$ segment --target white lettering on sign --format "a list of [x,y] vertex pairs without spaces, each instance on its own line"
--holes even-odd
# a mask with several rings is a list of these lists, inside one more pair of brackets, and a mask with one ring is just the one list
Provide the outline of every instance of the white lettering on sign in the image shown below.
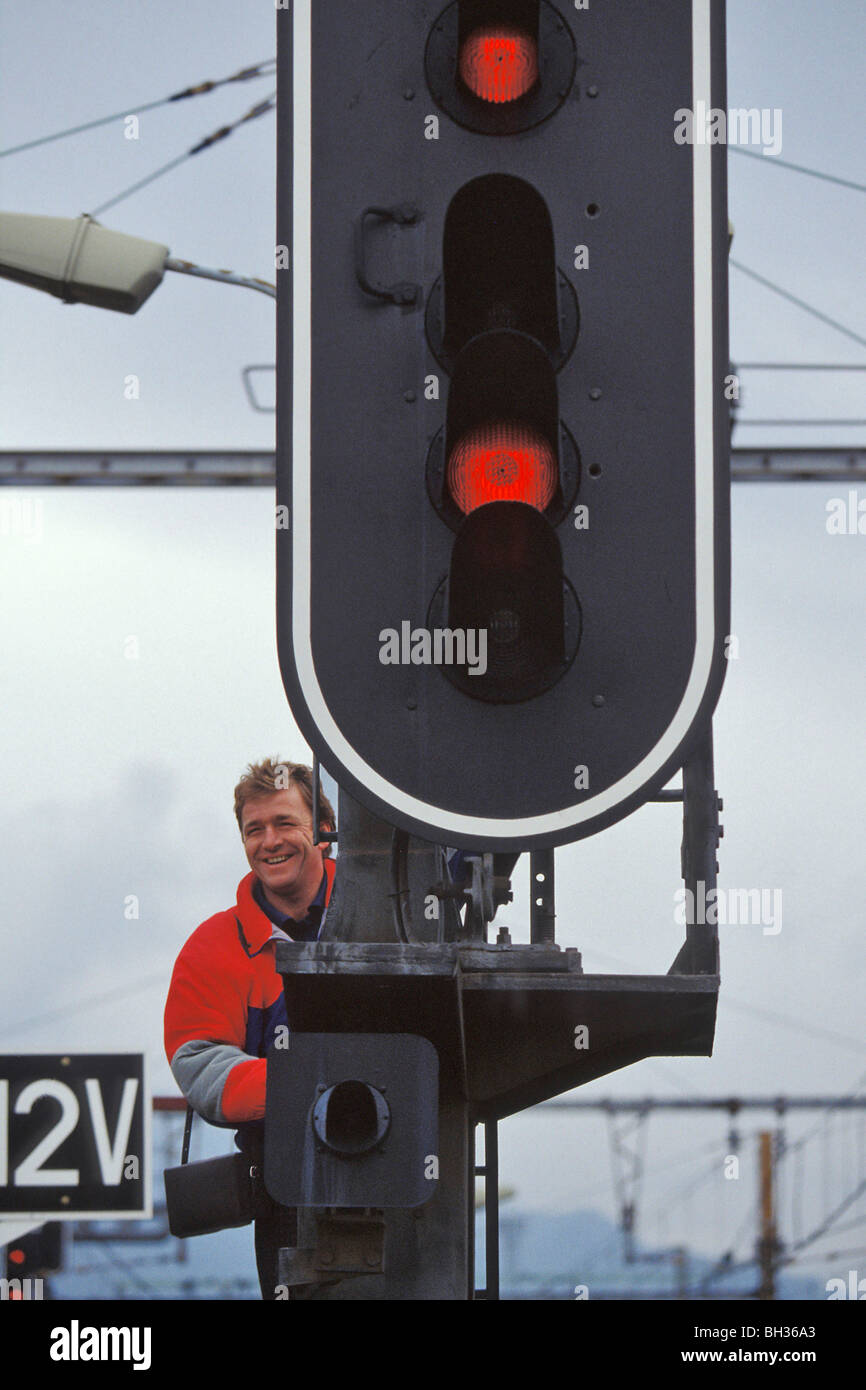
[[50,1131],[16,1168],[13,1181],[15,1186],[77,1186],[79,1182],[79,1169],[45,1169],[40,1166],[59,1147],[75,1128],[80,1114],[79,1102],[74,1092],[66,1084],[50,1079],[41,1079],[31,1083],[22,1090],[15,1103],[15,1114],[29,1114],[37,1102],[44,1097],[51,1097],[61,1104],[61,1115]]
[[89,1078],[85,1080],[85,1089],[89,1105],[92,1126],[102,1178],[106,1185],[117,1186],[121,1180],[124,1161],[134,1113],[135,1102],[139,1084],[137,1078],[129,1078],[125,1080],[114,1140],[110,1140],[100,1084],[97,1079]]
[[[52,1099],[60,1105],[60,1114],[49,1131],[13,1168],[12,1185],[16,1187],[75,1187],[80,1185],[80,1170],[76,1168],[47,1168],[45,1163],[74,1131],[80,1119],[81,1109],[78,1098],[71,1087],[55,1079],[41,1078],[31,1082],[22,1089],[13,1106],[14,1114],[28,1115],[42,1099]],[[87,1078],[84,1083],[90,1122],[102,1181],[107,1186],[117,1186],[121,1183],[139,1087],[138,1078],[125,1078],[117,1121],[113,1137],[109,1132],[101,1084],[96,1078]],[[9,1080],[0,1078],[0,1187],[8,1186],[10,1178],[9,1105]]]

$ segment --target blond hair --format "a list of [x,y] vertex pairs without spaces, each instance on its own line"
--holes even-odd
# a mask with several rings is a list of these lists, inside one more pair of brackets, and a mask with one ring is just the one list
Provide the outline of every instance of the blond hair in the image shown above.
[[[243,839],[243,808],[252,799],[297,786],[311,815],[313,807],[313,783],[312,768],[302,764],[270,759],[266,759],[258,763],[250,763],[234,790],[234,809],[239,828]],[[332,805],[320,787],[319,806],[320,829],[322,825],[331,830],[335,828],[335,817]],[[329,842],[323,853],[331,854],[331,846]]]

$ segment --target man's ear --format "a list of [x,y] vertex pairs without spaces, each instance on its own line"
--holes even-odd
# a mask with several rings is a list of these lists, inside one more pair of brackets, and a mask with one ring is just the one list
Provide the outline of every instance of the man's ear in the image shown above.
[[319,832],[320,838],[318,847],[320,848],[324,858],[332,854],[332,842],[320,839],[324,832],[333,831],[334,827],[331,823],[326,820],[321,820],[319,826]]

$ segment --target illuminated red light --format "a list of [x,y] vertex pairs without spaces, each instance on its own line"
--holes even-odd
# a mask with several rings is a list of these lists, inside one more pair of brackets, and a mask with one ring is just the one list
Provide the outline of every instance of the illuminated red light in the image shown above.
[[467,433],[454,447],[448,462],[448,489],[458,507],[466,514],[489,503],[507,501],[523,502],[543,512],[550,505],[556,488],[558,470],[555,455],[547,439],[537,431],[518,422],[507,421],[482,426]]
[[23,1264],[26,1260],[26,1254],[21,1248],[10,1248],[7,1253],[9,1262],[18,1265]]
[[505,24],[477,29],[467,37],[462,46],[460,56],[460,76],[467,87],[481,100],[492,103],[502,103],[514,101],[525,95],[538,79],[538,58],[536,41],[526,33]]

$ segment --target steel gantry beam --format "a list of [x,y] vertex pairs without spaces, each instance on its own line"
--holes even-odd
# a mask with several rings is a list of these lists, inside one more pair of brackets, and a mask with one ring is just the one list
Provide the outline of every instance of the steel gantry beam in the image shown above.
[[[10,450],[0,451],[0,486],[272,486],[274,482],[274,454],[268,450],[230,450]],[[860,482],[866,480],[866,448],[818,447],[786,448],[734,448],[731,457],[731,475],[734,482],[796,482],[819,481],[830,483]]]
[[734,1114],[742,1110],[755,1110],[774,1111],[780,1115],[793,1110],[852,1109],[866,1109],[866,1096],[847,1095],[839,1097],[828,1096],[726,1097],[680,1097],[672,1099],[651,1097],[628,1099],[605,1098],[590,1101],[563,1099],[545,1102],[537,1110],[544,1113],[556,1111],[595,1110],[610,1113],[648,1113],[655,1110],[719,1110]]

